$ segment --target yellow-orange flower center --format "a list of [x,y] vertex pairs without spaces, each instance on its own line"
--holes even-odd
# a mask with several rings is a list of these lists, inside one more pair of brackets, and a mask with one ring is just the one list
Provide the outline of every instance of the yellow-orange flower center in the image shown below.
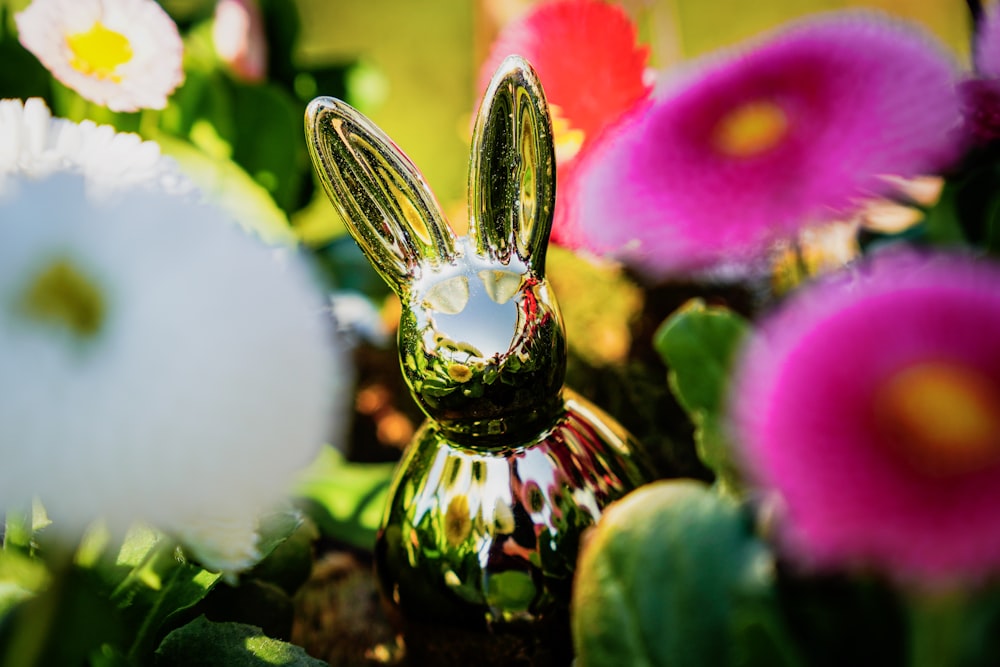
[[99,22],[95,22],[88,31],[65,36],[66,43],[72,55],[70,63],[72,67],[83,74],[105,80],[120,81],[121,77],[115,70],[132,59],[133,52],[129,39],[122,33],[109,29]]
[[98,333],[105,318],[105,304],[100,290],[69,261],[61,259],[51,264],[37,275],[22,295],[20,304],[22,312],[28,317],[40,323],[62,327],[81,338],[88,338]]
[[447,542],[453,546],[459,545],[470,535],[472,528],[472,521],[467,495],[461,494],[453,497],[450,501],[446,510],[444,522],[444,531]]
[[586,139],[585,131],[571,127],[569,120],[562,115],[562,110],[556,105],[550,103],[549,107],[553,132],[553,140],[557,164],[563,164],[577,155]]
[[787,136],[788,122],[786,114],[780,106],[770,101],[758,100],[742,104],[727,112],[716,124],[712,133],[712,141],[717,150],[727,155],[735,157],[752,157],[768,151],[778,145]]
[[878,422],[892,441],[892,446],[921,472],[937,476],[959,474],[980,469],[1000,460],[1000,393],[996,384],[976,369],[957,364],[938,362],[925,362],[907,367],[893,375],[881,388],[876,398],[876,414]]

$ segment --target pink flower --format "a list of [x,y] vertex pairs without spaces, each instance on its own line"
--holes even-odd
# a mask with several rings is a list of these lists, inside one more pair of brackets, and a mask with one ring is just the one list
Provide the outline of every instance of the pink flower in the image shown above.
[[883,179],[886,174],[907,177],[939,171],[955,159],[961,147],[954,133],[962,118],[954,63],[928,35],[914,27],[870,13],[852,12],[799,22],[754,47],[703,64],[656,96],[649,108],[620,123],[584,157],[572,196],[586,247],[622,258],[654,278],[728,262],[744,262],[757,256],[770,241],[795,233],[807,224],[830,220],[857,207],[865,197],[887,193],[893,187]]
[[479,89],[484,92],[495,69],[507,55],[518,54],[527,59],[538,73],[552,114],[557,156],[558,186],[552,237],[553,242],[572,247],[576,245],[568,204],[560,189],[574,179],[574,170],[579,158],[608,126],[648,96],[650,89],[644,78],[649,48],[637,46],[635,25],[621,7],[598,0],[557,0],[541,3],[520,19],[509,24],[501,31],[480,71]]
[[888,253],[859,268],[854,275],[841,274],[803,288],[751,338],[738,364],[730,395],[735,439],[756,482],[781,494],[786,510],[784,536],[791,554],[816,566],[872,566],[905,580],[935,584],[970,579],[1000,570],[1000,337],[1000,266],[957,255],[922,256],[908,253]]
[[255,83],[263,81],[266,76],[267,62],[267,45],[260,7],[256,0],[220,0],[216,3],[212,33],[214,46],[220,58],[230,69],[233,75],[246,82]]

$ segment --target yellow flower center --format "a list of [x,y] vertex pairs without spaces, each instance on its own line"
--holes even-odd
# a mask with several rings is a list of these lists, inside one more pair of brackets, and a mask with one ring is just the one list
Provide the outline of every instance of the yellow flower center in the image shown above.
[[97,334],[104,320],[105,304],[100,290],[67,260],[57,260],[36,276],[23,295],[20,306],[24,314],[40,323],[64,327],[81,338],[88,338]]
[[893,375],[882,387],[876,398],[876,419],[899,451],[920,471],[937,476],[971,472],[1000,460],[1000,394],[996,385],[975,369],[955,364],[940,362],[927,362],[910,366]]
[[444,531],[447,542],[453,546],[458,546],[468,538],[472,529],[472,521],[467,495],[461,494],[453,497],[450,501],[446,510],[444,522]]
[[553,133],[553,141],[557,164],[563,164],[577,155],[586,137],[584,131],[571,127],[569,120],[562,115],[562,111],[557,105],[549,104]]
[[742,104],[727,112],[717,123],[712,134],[712,141],[715,147],[724,154],[735,157],[753,157],[774,148],[786,137],[788,128],[788,119],[781,107],[773,102],[759,100]]
[[109,29],[99,22],[95,22],[88,31],[65,36],[66,43],[72,53],[71,66],[81,73],[101,79],[118,82],[122,79],[116,72],[117,68],[131,60],[133,53],[131,45],[127,37],[119,32]]

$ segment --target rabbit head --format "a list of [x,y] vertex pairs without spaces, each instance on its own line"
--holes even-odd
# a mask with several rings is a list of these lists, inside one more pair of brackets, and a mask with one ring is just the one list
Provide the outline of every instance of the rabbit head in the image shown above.
[[436,424],[458,442],[503,446],[546,428],[559,411],[566,359],[565,340],[560,312],[545,276],[545,259],[555,196],[555,167],[551,123],[543,93],[534,70],[521,57],[510,56],[500,65],[485,95],[474,126],[469,185],[469,235],[457,238],[417,168],[371,120],[340,100],[323,96],[310,102],[306,115],[306,132],[311,158],[328,194],[359,246],[401,300],[402,312],[398,338],[403,374],[419,405]]

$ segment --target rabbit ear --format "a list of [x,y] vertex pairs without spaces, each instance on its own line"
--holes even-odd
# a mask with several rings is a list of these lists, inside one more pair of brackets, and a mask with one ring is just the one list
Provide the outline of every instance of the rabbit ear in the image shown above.
[[539,275],[544,274],[545,257],[552,221],[555,192],[555,161],[551,122],[546,101],[536,73],[521,56],[508,56],[494,74],[477,117],[473,135],[469,193],[470,201],[470,233],[476,241],[478,252],[507,262],[513,252]]
[[313,164],[329,197],[342,216],[349,231],[378,271],[397,294],[401,294],[418,274],[423,264],[435,265],[455,259],[455,236],[445,220],[436,199],[409,158],[368,118],[341,100],[329,97],[318,97],[310,103],[306,112],[306,137]]

